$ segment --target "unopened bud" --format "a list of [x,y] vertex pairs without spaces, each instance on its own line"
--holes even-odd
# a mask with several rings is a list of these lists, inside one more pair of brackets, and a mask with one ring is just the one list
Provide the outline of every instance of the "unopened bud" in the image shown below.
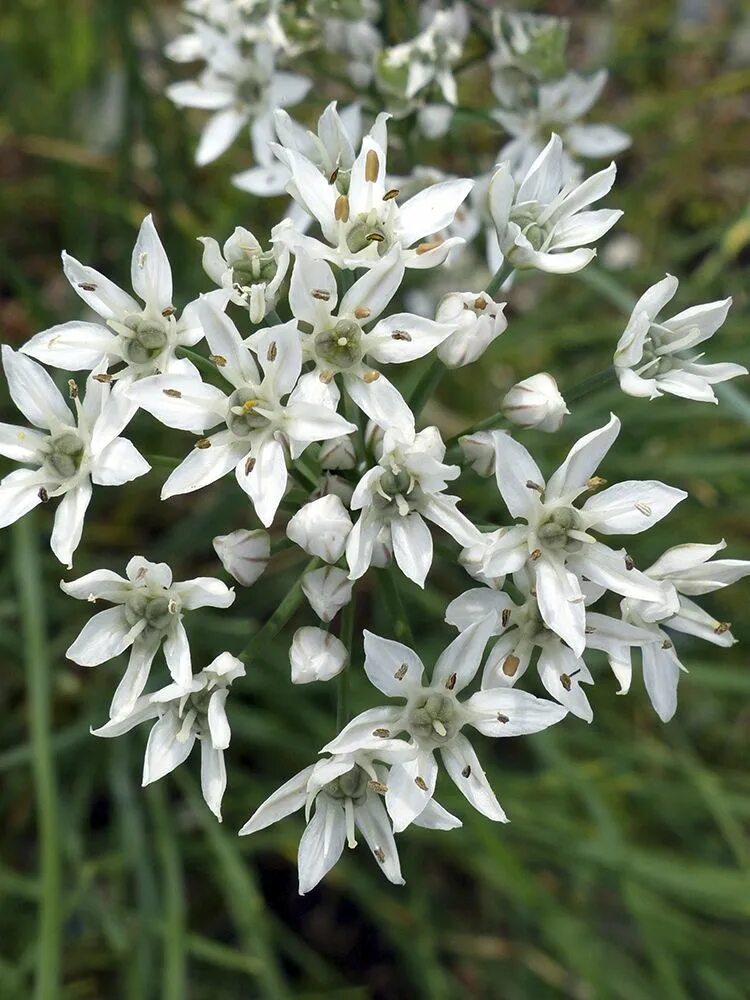
[[492,342],[507,329],[507,321],[504,315],[505,303],[497,303],[484,292],[455,292],[444,296],[439,303],[435,315],[436,321],[452,327],[454,331],[439,346],[436,353],[448,368],[457,368],[472,363],[482,356]]
[[564,417],[569,411],[553,377],[547,373],[539,373],[514,385],[504,397],[501,408],[507,419],[524,428],[534,428],[548,432],[556,432],[560,427]]
[[346,665],[348,657],[347,649],[338,638],[316,627],[302,627],[295,632],[290,650],[291,676],[293,684],[304,684],[316,681],[330,680],[342,671]]
[[251,586],[264,572],[270,557],[270,538],[267,532],[261,529],[255,530],[239,529],[224,536],[218,536],[213,539],[213,546],[225,570],[243,586]]
[[344,570],[333,566],[326,566],[305,574],[302,581],[302,590],[311,606],[320,619],[326,623],[330,622],[336,615],[351,599],[353,583]]
[[327,495],[306,504],[292,517],[287,526],[287,534],[290,539],[311,555],[319,557],[329,563],[335,563],[343,555],[347,539],[352,529],[352,521],[340,498],[334,495]]

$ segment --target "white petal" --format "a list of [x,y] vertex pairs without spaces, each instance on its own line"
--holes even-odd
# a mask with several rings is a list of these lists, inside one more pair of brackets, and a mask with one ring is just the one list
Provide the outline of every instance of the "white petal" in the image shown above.
[[677,690],[681,669],[681,664],[673,649],[666,649],[658,642],[643,647],[642,656],[644,682],[653,707],[662,722],[668,722],[675,713],[677,705]]
[[540,654],[538,664],[539,675],[545,688],[549,694],[568,709],[571,713],[587,722],[591,722],[593,718],[593,711],[584,692],[580,686],[581,681],[585,680],[591,682],[592,678],[583,661],[561,642],[553,641],[544,642]]
[[496,615],[490,614],[470,625],[443,651],[434,668],[432,676],[432,686],[443,684],[456,694],[469,684],[478,671],[488,639],[495,632]]
[[0,454],[15,461],[40,464],[42,460],[40,453],[48,439],[47,435],[40,433],[34,429],[0,423]]
[[376,379],[368,383],[355,376],[344,375],[344,383],[348,394],[355,403],[370,419],[383,428],[393,427],[401,429],[406,434],[414,434],[414,417],[409,407],[397,389],[382,374]]
[[508,822],[507,817],[499,803],[488,781],[475,752],[468,739],[460,733],[449,743],[441,748],[442,759],[448,773],[458,789],[479,812],[491,820],[499,822]]
[[500,432],[493,432],[492,436],[495,449],[495,474],[498,487],[512,517],[522,517],[527,514],[538,491],[527,485],[531,483],[543,487],[545,482],[541,472],[531,456],[525,448],[508,434]]
[[336,563],[344,553],[349,535],[352,529],[351,517],[338,496],[331,494],[317,499],[304,505],[290,520],[287,526],[287,536],[309,554],[319,557],[329,563]]
[[123,719],[131,714],[148,681],[153,660],[161,643],[161,636],[153,630],[147,629],[135,639],[132,646],[127,669],[116,689],[110,708],[110,714],[113,719]]
[[187,610],[191,610],[204,607],[227,608],[233,604],[236,596],[233,588],[228,587],[221,581],[212,577],[199,577],[173,584],[172,590],[179,597],[182,607]]
[[166,664],[175,683],[182,686],[189,687],[192,679],[192,667],[190,650],[186,631],[181,620],[173,623],[165,638],[163,649]]
[[92,496],[92,487],[90,481],[85,481],[67,492],[63,497],[56,511],[53,530],[50,542],[51,549],[60,562],[70,568],[73,554],[77,548],[81,539],[85,515]]
[[326,566],[319,569],[305,573],[302,579],[302,589],[311,607],[323,622],[329,623],[343,607],[350,602],[354,583],[348,578],[346,571],[334,566]]
[[114,334],[101,325],[77,321],[73,321],[54,326],[32,337],[21,349],[22,353],[51,366],[76,371],[94,369],[102,360],[119,357],[118,340]]
[[145,786],[165,776],[185,761],[189,755],[195,741],[195,735],[192,731],[187,738],[180,740],[178,736],[182,723],[176,712],[167,711],[152,728],[148,740],[145,754],[142,784]]
[[360,750],[387,750],[402,746],[403,742],[392,738],[402,730],[401,721],[403,708],[390,706],[385,707],[381,706],[366,711],[357,716],[331,741],[320,751],[336,754],[350,753]]
[[60,586],[64,593],[76,599],[94,602],[99,599],[107,600],[113,603],[124,603],[131,590],[131,586],[127,580],[115,572],[107,570],[96,570],[76,580],[67,582],[61,581]]
[[374,793],[369,793],[363,805],[355,807],[355,822],[387,878],[392,883],[398,885],[404,884],[396,844],[386,810],[379,796]]
[[247,120],[246,114],[234,108],[228,108],[217,112],[208,121],[201,135],[195,156],[197,166],[205,166],[220,157],[234,141]]
[[457,209],[466,198],[474,185],[473,180],[461,179],[453,179],[437,183],[417,193],[402,206],[399,213],[399,234],[403,246],[410,246],[420,237],[439,233],[453,222]]
[[208,439],[210,446],[205,448],[195,448],[169,476],[162,489],[161,498],[166,499],[172,496],[191,492],[214,482],[230,471],[247,452],[247,442],[238,441],[228,431],[217,433]]
[[198,308],[200,320],[213,356],[221,359],[219,365],[223,374],[237,387],[247,384],[257,385],[261,379],[251,352],[243,341],[234,323],[219,307],[216,301],[207,296],[201,296]]
[[402,313],[383,318],[364,339],[367,355],[382,363],[405,363],[425,356],[454,332],[454,326],[407,313]]
[[413,821],[414,825],[422,828],[434,830],[448,830],[460,828],[462,824],[461,820],[454,816],[432,799],[425,808]]
[[199,434],[219,423],[226,409],[227,397],[221,389],[203,382],[197,377],[178,375],[156,375],[139,380],[128,389],[128,396],[158,420],[166,426]]
[[134,291],[151,307],[162,311],[172,306],[172,274],[168,258],[157,232],[151,215],[147,215],[142,224],[133,250],[131,266],[131,278]]
[[150,471],[151,467],[130,441],[124,438],[116,438],[97,456],[91,467],[92,482],[97,485],[112,486],[118,486],[132,481]]
[[90,308],[104,319],[121,318],[129,314],[140,313],[141,308],[134,298],[116,285],[105,276],[93,268],[82,264],[64,250],[62,256],[64,273],[74,290]]
[[647,529],[667,515],[678,503],[687,498],[688,494],[682,490],[671,487],[656,481],[626,481],[610,487],[590,498],[582,508],[590,524],[597,532],[619,534],[637,534]]
[[270,558],[270,535],[261,529],[250,530],[246,529],[239,529],[227,535],[214,537],[212,544],[225,570],[229,574],[243,586],[249,587],[263,574]]
[[212,746],[207,740],[202,740],[201,745],[201,788],[204,800],[214,815],[221,821],[221,805],[227,782],[226,768],[223,751]]
[[72,414],[62,395],[46,371],[28,357],[14,351],[6,345],[2,345],[2,361],[11,398],[17,407],[31,423],[38,427],[49,430],[56,430],[59,424],[71,427],[74,423]]
[[354,315],[356,310],[366,309],[368,313],[366,318],[368,323],[375,321],[392,299],[402,282],[404,273],[404,264],[400,252],[396,247],[377,264],[362,275],[343,296],[338,315],[345,316]]
[[476,693],[463,704],[469,716],[469,723],[480,732],[490,737],[511,737],[530,734],[541,731],[562,720],[567,713],[567,709],[558,703],[545,699],[535,697],[527,692],[512,688],[491,688]]
[[492,590],[486,587],[481,587],[468,590],[450,603],[446,609],[445,620],[462,632],[476,622],[484,619],[490,615],[494,615],[494,625],[493,634],[501,634],[504,630],[502,619],[503,611],[509,610],[513,605],[509,595],[504,592]]
[[585,648],[585,604],[578,580],[560,561],[543,556],[534,565],[535,570],[537,599],[540,613],[546,625],[566,642],[579,656]]
[[401,832],[421,814],[431,799],[434,792],[437,775],[437,763],[432,751],[422,751],[412,760],[394,763],[390,770],[388,780],[388,790],[386,794],[386,807],[393,821],[394,832]]
[[346,832],[343,810],[339,804],[332,801],[326,794],[317,797],[316,801],[315,814],[307,826],[300,841],[298,856],[299,880],[299,891],[302,896],[314,888],[339,860],[345,844]]
[[619,419],[612,413],[608,424],[584,436],[572,447],[565,460],[548,482],[546,494],[548,498],[565,498],[577,496],[584,488],[611,447],[618,435],[621,427]]
[[397,517],[391,523],[391,533],[394,557],[398,566],[405,575],[420,587],[424,587],[426,576],[432,563],[433,551],[432,537],[429,529],[418,513],[411,513],[403,517]]
[[276,440],[267,440],[261,444],[255,456],[255,462],[249,473],[244,457],[236,464],[235,473],[238,484],[251,498],[255,506],[256,513],[264,526],[269,527],[273,521],[287,486],[287,470],[283,447]]
[[295,318],[315,326],[322,316],[332,313],[336,306],[338,298],[336,282],[332,269],[326,261],[314,259],[304,252],[298,252],[292,272],[289,294],[289,305]]
[[208,706],[207,718],[211,742],[214,747],[222,750],[228,748],[231,738],[231,732],[226,713],[225,705],[228,694],[228,688],[215,689],[211,695]]
[[307,794],[307,786],[315,765],[310,765],[290,779],[265,800],[239,831],[240,836],[251,834],[267,827],[304,807]]
[[123,608],[119,606],[99,612],[88,621],[79,635],[66,652],[67,658],[82,666],[95,666],[115,657],[121,653],[133,643],[134,639]]
[[379,690],[388,696],[408,698],[410,690],[421,687],[424,668],[421,660],[415,652],[401,643],[378,636],[368,630],[364,630],[365,671],[371,683]]
[[294,634],[289,654],[291,666],[291,678],[293,684],[305,684],[317,681],[327,681],[338,675],[346,667],[349,657],[348,651],[342,642],[331,633],[315,627],[307,627],[299,628]]

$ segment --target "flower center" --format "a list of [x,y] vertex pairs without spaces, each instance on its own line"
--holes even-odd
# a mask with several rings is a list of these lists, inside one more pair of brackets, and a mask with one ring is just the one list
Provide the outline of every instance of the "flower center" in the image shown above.
[[125,326],[130,332],[121,336],[124,357],[129,362],[135,364],[145,364],[151,361],[161,353],[167,345],[169,339],[167,330],[164,325],[156,321],[139,317],[128,317],[125,321]]
[[245,387],[235,391],[229,398],[229,406],[226,421],[228,429],[237,437],[248,437],[252,432],[268,425],[269,422],[267,418],[256,412],[256,408],[263,405],[263,400],[258,397],[257,392],[253,387]]
[[323,789],[332,799],[339,801],[350,799],[358,806],[363,803],[367,795],[369,776],[359,765],[355,765],[352,769],[325,785]]
[[462,727],[462,723],[454,697],[443,692],[427,690],[417,696],[408,709],[408,726],[414,737],[422,744],[441,745],[452,740]]
[[136,592],[130,595],[124,605],[124,610],[127,621],[132,626],[145,619],[148,627],[157,630],[162,630],[167,628],[178,609],[175,600],[168,596],[153,597],[146,594]]
[[357,253],[364,250],[374,243],[377,248],[377,252],[380,257],[385,256],[391,246],[391,241],[387,234],[384,226],[375,210],[365,214],[360,214],[350,227],[346,236],[346,244],[352,253]]
[[330,329],[322,331],[315,335],[314,342],[317,357],[327,365],[343,370],[348,369],[362,360],[361,338],[362,334],[361,326],[353,320],[341,319]]
[[238,103],[249,108],[254,108],[260,103],[263,96],[263,86],[258,80],[252,77],[247,77],[236,84],[236,98]]
[[68,479],[75,475],[81,465],[85,451],[84,444],[78,434],[73,431],[65,431],[60,434],[51,438],[49,445],[50,450],[46,459],[47,465],[62,479]]
[[641,364],[648,368],[647,377],[653,377],[665,374],[673,369],[674,365],[671,355],[656,353],[661,346],[661,338],[658,331],[652,327],[644,341],[642,353]]
[[562,507],[553,511],[544,522],[537,526],[536,533],[540,543],[548,550],[574,552],[580,550],[583,544],[581,540],[570,536],[570,531],[580,531],[582,522],[579,514],[573,507]]
[[235,286],[241,289],[257,283],[267,283],[273,280],[277,272],[278,266],[272,251],[262,253],[249,253],[232,262],[232,281]]

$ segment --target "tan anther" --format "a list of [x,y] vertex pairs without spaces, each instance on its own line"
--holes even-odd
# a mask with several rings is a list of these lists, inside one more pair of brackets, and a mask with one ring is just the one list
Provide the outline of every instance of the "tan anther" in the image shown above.
[[373,242],[380,243],[384,242],[385,237],[381,233],[377,232],[374,232],[367,234],[366,239],[369,242]]
[[249,475],[253,470],[257,460],[253,457],[249,457],[246,462],[244,468],[245,475]]
[[454,671],[448,678],[445,683],[446,689],[452,691],[455,687],[457,680],[457,675]]
[[411,342],[412,338],[408,332],[401,330],[397,330],[392,333],[392,339],[398,341]]
[[93,376],[94,380],[106,384],[112,381],[112,375],[105,373],[101,373]]
[[78,283],[78,287],[79,287],[83,290],[91,292],[96,291],[97,287],[96,284],[91,283],[87,282]]
[[638,501],[635,505],[636,509],[645,516],[651,516],[652,512],[652,508],[644,502]]
[[371,309],[361,306],[354,309],[354,315],[358,320],[367,319],[371,314]]
[[349,222],[350,207],[348,198],[344,195],[340,195],[335,202],[334,211],[336,221]]
[[445,241],[441,239],[420,244],[416,248],[416,254],[420,256],[429,252],[441,246]]
[[338,167],[329,175],[328,182],[331,185],[335,184],[338,177],[339,171]]
[[607,480],[599,476],[594,476],[587,480],[587,490],[594,490],[598,489],[607,484]]
[[365,177],[368,182],[374,182],[378,180],[380,169],[380,165],[377,153],[372,149],[367,152],[365,167]]
[[163,394],[171,398],[175,398],[177,399],[182,398],[182,393],[178,390],[170,388],[162,389]]
[[571,678],[568,674],[564,673],[560,675],[560,680],[564,689],[568,692],[571,690],[572,684]]
[[383,200],[392,200],[396,198],[400,193],[399,189],[394,188],[387,191],[383,196]]
[[402,663],[399,667],[394,674],[394,678],[399,681],[403,680],[407,673],[408,667],[406,663]]
[[173,316],[175,314],[176,310],[174,306],[171,305],[162,310],[162,316],[166,318]]
[[68,379],[69,394],[71,399],[75,399],[78,398],[79,392],[77,383],[72,379]]
[[715,634],[720,635],[725,634],[731,628],[731,623],[727,622],[718,622],[713,631]]
[[511,614],[511,609],[507,608],[502,610],[501,619],[501,623],[504,629],[508,626],[510,620]]
[[276,360],[278,352],[277,345],[276,341],[272,341],[269,345],[267,352],[267,362],[273,362]]
[[536,548],[531,552],[530,557],[531,560],[534,561],[538,560],[542,554],[542,549]]
[[520,659],[516,655],[510,654],[505,659],[502,665],[502,671],[505,675],[510,677],[514,676],[517,671],[520,664]]
[[256,399],[250,399],[245,401],[242,405],[242,410],[246,413],[251,413],[258,404],[260,400]]
[[329,384],[332,380],[334,376],[332,372],[328,370],[324,370],[319,373],[319,377],[320,381],[324,384]]
[[488,303],[484,298],[478,297],[475,301],[473,306],[475,310],[482,311],[487,308]]
[[673,644],[670,639],[666,639],[662,642],[661,647],[663,649],[668,650],[673,648]]
[[370,384],[376,381],[380,378],[380,373],[376,371],[372,370],[365,373],[362,377],[363,381],[367,384]]
[[202,450],[207,449],[211,447],[211,441],[207,438],[202,438],[196,441],[195,448]]
[[386,794],[388,787],[387,785],[379,781],[374,780],[370,780],[367,787],[379,794]]
[[372,734],[374,736],[385,739],[390,737],[390,731],[386,728],[378,728],[373,731]]
[[311,293],[312,297],[318,300],[328,302],[331,297],[330,292],[324,289],[313,289]]
[[428,791],[428,786],[424,779],[420,776],[416,776],[414,780],[417,787],[424,791]]
[[222,367],[226,366],[227,362],[226,357],[219,355],[211,354],[209,356],[209,360],[218,367]]

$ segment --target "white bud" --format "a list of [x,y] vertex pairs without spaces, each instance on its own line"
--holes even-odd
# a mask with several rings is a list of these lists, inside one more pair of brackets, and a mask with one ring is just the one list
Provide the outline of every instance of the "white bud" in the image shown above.
[[507,419],[524,428],[534,428],[548,432],[556,432],[560,427],[564,417],[569,411],[554,378],[547,373],[539,373],[514,385],[503,398],[501,408]]
[[365,444],[378,462],[382,455],[383,447],[383,440],[385,432],[383,427],[373,421],[368,421],[365,430]]
[[351,599],[353,584],[344,570],[333,566],[327,566],[304,574],[302,582],[302,589],[312,608],[321,620],[326,623],[330,622],[342,607],[348,604]]
[[471,468],[481,476],[486,478],[494,474],[495,462],[495,447],[492,433],[485,431],[480,431],[460,438],[459,443],[467,462]]
[[348,536],[352,529],[352,521],[340,498],[334,495],[327,495],[311,502],[302,507],[300,511],[292,517],[287,526],[287,534],[290,539],[310,554],[318,557],[329,563],[334,563],[342,557]]
[[225,570],[243,586],[250,586],[262,575],[265,570],[270,557],[270,538],[267,532],[261,529],[255,530],[240,529],[223,536],[218,536],[213,539],[213,546]]
[[356,453],[354,444],[351,434],[334,438],[321,443],[319,458],[322,469],[347,470],[354,468],[356,461]]
[[310,496],[315,499],[323,496],[334,495],[340,498],[343,502],[345,506],[349,506],[354,490],[353,485],[347,480],[340,476],[330,473],[326,473],[321,477],[318,487]]
[[327,681],[339,674],[346,666],[348,655],[346,648],[340,640],[331,634],[315,627],[302,627],[295,632],[290,650],[291,676],[293,684],[304,684],[316,681]]
[[438,322],[455,327],[454,332],[438,346],[437,352],[439,357],[448,368],[458,368],[473,362],[483,355],[492,342],[507,329],[507,320],[504,315],[505,303],[497,303],[484,292],[455,292],[444,296],[438,305],[435,317]]

